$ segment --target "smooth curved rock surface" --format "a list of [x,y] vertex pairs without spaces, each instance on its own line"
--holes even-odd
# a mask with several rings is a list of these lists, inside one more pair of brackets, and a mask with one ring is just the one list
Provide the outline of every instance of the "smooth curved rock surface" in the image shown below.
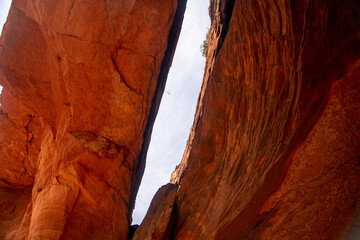
[[[261,1],[210,0],[209,12],[212,20],[205,73],[194,122],[182,161],[171,177],[172,183],[161,188],[155,197],[144,221],[135,232],[134,239],[222,239],[350,239],[355,235],[359,211],[360,173],[360,4],[358,0],[304,1],[277,0]],[[152,126],[159,104],[179,32],[186,1],[108,0],[63,1],[14,0],[0,40],[0,83],[4,88],[1,98],[0,121],[0,239],[127,239],[132,210],[143,169]]]
[[359,72],[360,46],[360,2],[351,0],[343,1],[231,1],[213,0],[209,9],[212,22],[204,80],[192,129],[182,162],[172,174],[171,182],[179,184],[174,232],[174,239],[335,239],[344,238],[359,205],[359,189],[360,185],[359,164],[360,129]]
[[[0,39],[0,83],[3,87],[0,115],[0,186],[2,192],[13,191],[4,201],[4,206],[18,203],[18,210],[11,212],[11,216],[0,219],[0,238],[11,239],[127,239],[133,204],[142,174],[145,157],[138,159],[141,151],[145,156],[153,123],[161,97],[181,26],[186,0],[137,1],[87,0],[83,1],[71,0],[14,0]],[[17,194],[21,196],[32,187],[31,199],[27,192],[26,200],[14,200]],[[9,209],[1,207],[1,216],[7,216]]]
[[[260,214],[266,215],[265,220],[256,229],[262,229],[262,233],[256,236],[263,239],[300,239],[305,237],[315,239],[340,239],[344,237],[353,218],[359,207],[360,191],[360,167],[359,163],[360,149],[360,110],[359,106],[360,92],[360,62],[344,77],[333,84],[329,101],[321,117],[304,142],[295,153],[291,165],[288,170],[286,176],[279,189],[269,197],[263,206]],[[359,238],[360,232],[357,232]]]

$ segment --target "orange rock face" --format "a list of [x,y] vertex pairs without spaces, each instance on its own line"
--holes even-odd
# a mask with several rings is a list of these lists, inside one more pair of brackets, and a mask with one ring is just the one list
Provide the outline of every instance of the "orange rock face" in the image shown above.
[[305,141],[295,153],[284,180],[278,189],[270,196],[262,207],[261,214],[266,215],[266,220],[261,224],[262,232],[260,236],[264,239],[300,239],[305,237],[315,239],[341,239],[344,235],[351,239],[347,231],[347,226],[352,220],[354,214],[359,206],[360,192],[360,167],[359,163],[360,149],[360,133],[359,129],[360,123],[359,119],[360,115],[359,101],[360,97],[360,63],[355,68],[351,69],[347,75],[333,84],[330,94],[330,99],[321,117],[310,133]]
[[139,182],[141,178],[149,139],[180,29],[186,1],[166,0],[156,1],[66,0],[62,1],[14,0],[0,40],[0,83],[4,88],[1,97],[0,122],[0,184],[1,190],[0,239],[127,239],[132,210]]
[[[358,0],[308,1],[251,1],[211,0],[209,10],[212,21],[204,79],[194,123],[182,161],[173,174],[169,184],[161,188],[155,196],[145,219],[134,235],[134,239],[339,239],[356,237],[356,224],[353,219],[358,214],[360,193],[360,6]],[[130,1],[14,0],[0,42],[0,83],[4,88],[1,98],[0,125],[0,239],[127,239],[132,209],[144,166],[148,143],[181,25],[186,1]]]
[[141,225],[137,229],[133,238],[133,240],[152,239],[173,239],[173,225],[175,222],[174,216],[175,218],[176,204],[177,186],[174,184],[169,183],[169,184],[162,186],[158,191],[154,197],[150,205],[149,210]]
[[337,239],[349,236],[347,231],[359,206],[360,174],[359,156],[360,152],[360,60],[360,27],[359,23],[360,9],[358,1],[214,1],[209,8],[212,21],[204,80],[194,123],[182,161],[173,174],[170,182],[179,184],[176,201],[177,207],[173,232],[174,239]]

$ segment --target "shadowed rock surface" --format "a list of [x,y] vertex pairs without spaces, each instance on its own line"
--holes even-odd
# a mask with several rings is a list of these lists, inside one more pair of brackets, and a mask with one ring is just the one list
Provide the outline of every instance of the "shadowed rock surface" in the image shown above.
[[[360,173],[360,100],[360,5],[358,1],[231,1],[213,0],[209,9],[212,21],[204,80],[193,125],[182,161],[172,175],[171,182],[179,185],[176,201],[177,207],[173,232],[174,239],[340,239],[344,238],[359,207]],[[140,225],[150,226],[148,219]]]
[[[299,1],[282,0],[260,1],[211,0],[209,11],[212,22],[210,30],[205,73],[194,122],[182,161],[172,175],[170,183],[162,187],[155,196],[143,222],[138,228],[130,227],[135,239],[221,240],[246,239],[356,239],[359,227],[360,169],[360,6],[359,0]],[[0,239],[127,239],[135,197],[145,165],[145,159],[152,129],[181,26],[186,1],[109,0],[63,1],[14,0],[0,40],[0,83],[4,88],[1,98],[0,121]]]
[[181,26],[186,0],[135,1],[89,0],[82,1],[72,0],[14,0],[0,40],[0,84],[4,87],[1,97],[0,122],[0,193],[1,197],[0,222],[0,239],[127,239],[131,215],[138,186],[142,176],[152,127],[160,102]]
[[136,231],[133,240],[151,239],[173,239],[173,231],[175,220],[174,215],[176,211],[176,199],[177,185],[169,183],[163,186],[158,190],[151,203],[148,211],[140,227]]

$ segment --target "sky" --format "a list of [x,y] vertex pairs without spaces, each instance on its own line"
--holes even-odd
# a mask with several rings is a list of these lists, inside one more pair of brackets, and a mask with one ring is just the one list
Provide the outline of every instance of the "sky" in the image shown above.
[[210,20],[208,12],[209,0],[188,0],[181,32],[171,68],[170,69],[165,90],[154,126],[147,156],[146,166],[143,178],[139,189],[133,214],[133,224],[140,224],[146,213],[152,199],[157,190],[163,185],[169,182],[171,174],[180,162],[183,154],[193,121],[198,97],[203,77],[205,62],[205,58],[201,56],[200,45],[204,40],[210,24]]
[[[5,22],[7,17],[11,2],[11,0],[0,0],[0,34],[1,34],[3,26],[3,25]],[[2,86],[0,86],[0,94],[2,90]]]
[[0,33],[1,33],[3,25],[5,22],[7,17],[11,2],[11,0],[0,0]]
[[[142,182],[139,189],[133,214],[133,224],[140,224],[146,213],[152,199],[158,189],[163,185],[169,182],[171,174],[180,162],[183,154],[193,121],[198,97],[203,77],[205,62],[205,58],[201,56],[200,46],[206,36],[207,31],[210,26],[210,19],[208,13],[209,0],[188,0],[181,32],[171,68],[170,69],[165,90],[154,126],[151,140],[147,156],[147,162]],[[11,0],[0,0],[0,32],[6,19]]]

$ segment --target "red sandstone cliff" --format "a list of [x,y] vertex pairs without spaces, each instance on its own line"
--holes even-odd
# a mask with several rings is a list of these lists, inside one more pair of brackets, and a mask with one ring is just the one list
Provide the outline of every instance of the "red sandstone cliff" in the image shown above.
[[[282,0],[266,1],[247,1],[213,0],[209,9],[212,21],[205,74],[194,123],[182,161],[173,174],[171,181],[175,190],[163,190],[158,192],[143,223],[135,234],[135,239],[226,239],[339,239],[352,236],[346,233],[359,207],[360,184],[360,4],[357,0],[335,1],[286,1]],[[171,191],[178,193],[173,198]],[[162,221],[162,225],[153,226]],[[170,231],[171,238],[166,235]]]
[[1,96],[0,127],[0,239],[126,239],[135,197],[142,174],[152,127],[165,84],[180,29],[186,1],[180,0],[135,1],[89,0],[84,1],[70,0],[14,0],[0,40],[0,83],[4,88]]
[[[172,176],[171,182],[158,191],[142,224],[135,233],[134,239],[337,239],[353,237],[349,227],[359,207],[360,181],[360,5],[357,0],[253,1],[211,0],[210,11],[212,22],[205,74],[194,123],[182,161]],[[141,178],[152,127],[179,32],[185,1],[116,1],[106,0],[66,1],[14,0],[0,42],[0,83],[4,88],[1,98],[0,125],[0,239],[127,239],[129,222],[136,192]]]

